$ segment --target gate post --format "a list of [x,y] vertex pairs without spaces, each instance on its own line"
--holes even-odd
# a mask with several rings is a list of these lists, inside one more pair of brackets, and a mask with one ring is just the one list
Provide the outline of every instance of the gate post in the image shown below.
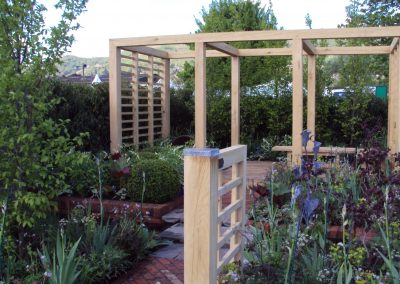
[[197,148],[185,149],[184,154],[184,284],[214,284],[217,280],[217,251],[216,246],[217,240],[218,192],[218,165],[219,149]]

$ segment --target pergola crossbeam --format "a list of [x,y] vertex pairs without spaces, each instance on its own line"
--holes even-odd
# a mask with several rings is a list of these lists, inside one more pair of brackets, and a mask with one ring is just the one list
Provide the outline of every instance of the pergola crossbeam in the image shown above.
[[317,47],[316,50],[316,54],[319,55],[370,55],[385,54],[389,54],[390,52],[390,47],[388,46],[359,46],[341,47],[337,47],[333,46],[335,47]]
[[214,48],[214,49],[231,56],[238,56],[239,54],[238,49],[228,44],[220,42],[215,42],[217,43],[207,43],[208,46]]
[[[387,54],[391,53],[391,46],[361,46],[339,47],[331,46],[333,47],[314,47],[312,51],[310,49],[304,48],[307,54],[312,55],[372,55]],[[274,56],[291,56],[292,52],[291,48],[261,48],[257,49],[238,49],[238,57],[251,57]],[[183,52],[168,52],[168,58],[172,59],[176,59],[195,58],[195,51],[185,51]],[[206,50],[206,57],[229,57],[230,55],[217,50]]]
[[335,29],[321,29],[289,30],[245,31],[235,32],[205,33],[180,35],[158,36],[111,39],[112,44],[116,45],[122,48],[138,45],[142,46],[145,45],[186,44],[200,42],[205,42],[209,43],[216,42],[260,41],[281,40],[291,40],[295,38],[310,39],[340,39],[363,38],[372,38],[395,37],[399,36],[400,27],[393,26],[395,27],[377,27],[357,28]]
[[312,41],[307,40],[303,40],[303,50],[309,55],[313,55],[317,54],[317,51],[315,47],[311,42]]
[[131,51],[140,53],[145,55],[158,57],[164,59],[168,59],[168,52],[145,46],[131,46],[129,47],[123,47],[123,49]]
[[392,41],[390,47],[390,53],[393,53],[396,48],[398,48],[399,41],[399,37],[395,37]]
[[[243,57],[267,56],[291,56],[291,48],[260,48],[258,49],[238,49],[238,55],[236,56]],[[195,51],[185,51],[183,52],[168,52],[168,57],[171,59],[186,59],[195,57]],[[206,50],[206,57],[229,57],[230,55],[217,50]]]

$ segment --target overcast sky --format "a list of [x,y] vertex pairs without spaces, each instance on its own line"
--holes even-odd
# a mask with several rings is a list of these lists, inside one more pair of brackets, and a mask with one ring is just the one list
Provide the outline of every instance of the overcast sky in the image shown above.
[[[202,7],[208,8],[211,0],[89,0],[86,11],[79,19],[82,28],[75,33],[76,41],[71,48],[71,54],[83,57],[89,57],[108,56],[108,40],[112,38],[162,35],[185,34],[192,33],[196,30],[195,17],[199,18],[199,13]],[[313,28],[336,28],[338,24],[345,23],[345,6],[349,5],[350,0],[272,0],[274,10],[279,25],[286,29],[305,29],[305,16],[308,12],[311,16]],[[53,10],[49,9],[46,17],[49,22],[55,21],[56,17]],[[42,0],[42,2],[50,9],[55,0]],[[263,5],[268,5],[268,0],[262,0]]]

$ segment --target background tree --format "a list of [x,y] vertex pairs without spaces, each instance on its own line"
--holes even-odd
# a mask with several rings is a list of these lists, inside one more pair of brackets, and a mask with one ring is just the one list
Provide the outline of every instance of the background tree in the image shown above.
[[[339,72],[339,79],[337,83],[338,87],[345,88],[348,95],[339,103],[339,111],[344,119],[340,120],[346,142],[351,145],[358,145],[361,141],[363,137],[362,127],[369,118],[366,114],[367,110],[374,101],[372,86],[383,85],[388,85],[388,55],[356,55],[354,56],[342,56],[338,58]],[[347,18],[345,24],[340,25],[340,27],[349,28],[351,27],[386,26],[398,25],[400,20],[400,1],[356,0],[352,0],[349,6],[346,7]],[[391,40],[386,38],[380,39],[361,39],[343,40],[337,41],[338,45],[346,46],[363,45],[390,45]],[[379,123],[386,129],[387,116],[387,112],[377,121],[373,121],[374,124]]]
[[[36,225],[38,221],[46,218],[46,212],[54,207],[55,203],[51,201],[54,196],[68,190],[67,177],[74,165],[80,158],[74,147],[81,141],[80,137],[73,139],[69,137],[63,121],[53,121],[46,116],[58,101],[50,98],[50,77],[55,75],[57,65],[74,40],[72,32],[80,27],[75,20],[84,10],[87,0],[59,0],[55,7],[62,12],[60,20],[56,26],[46,28],[43,15],[47,8],[34,0],[23,0],[19,1],[5,0],[0,2],[0,65],[2,69],[0,76],[0,146],[0,200],[4,206],[0,216],[9,216],[8,223],[9,232],[12,225],[18,225],[16,237],[20,243],[17,251],[11,242],[6,245],[12,252],[19,251],[20,255],[27,252],[23,248],[25,230]],[[2,260],[5,223],[0,226],[0,268],[4,264]]]
[[[207,9],[203,7],[200,13],[202,18],[196,19],[196,23],[198,27],[197,33],[225,32],[234,31],[273,30],[278,29],[277,19],[274,14],[271,2],[267,8],[261,6],[260,1],[238,0],[213,0]],[[249,57],[242,58],[240,63],[241,67],[241,86],[250,87],[272,81],[277,95],[281,85],[286,84],[289,77],[288,68],[290,58],[286,57]],[[211,92],[218,91],[230,90],[230,58],[208,58],[206,63],[207,81],[207,89]],[[252,42],[236,42],[228,43],[235,47],[240,48],[284,47],[284,42],[280,41],[270,42],[254,41]],[[185,64],[183,71],[178,75],[187,87],[193,87],[194,70],[193,65]]]

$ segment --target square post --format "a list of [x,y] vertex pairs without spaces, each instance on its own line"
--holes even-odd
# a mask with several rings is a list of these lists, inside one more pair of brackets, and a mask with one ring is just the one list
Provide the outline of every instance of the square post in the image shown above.
[[389,54],[389,85],[388,106],[388,110],[387,143],[389,150],[390,148],[391,153],[395,153],[395,149],[394,128],[394,114],[395,92],[395,85],[394,87],[395,79],[395,73],[396,69],[395,64],[395,49],[393,52]]
[[201,284],[216,283],[217,279],[217,251],[216,247],[217,241],[218,191],[218,165],[219,149],[195,149],[185,149],[184,154],[184,234],[185,238],[184,247],[184,283],[195,283]]
[[231,146],[238,145],[240,142],[240,61],[239,57],[233,56],[235,57],[231,57]]
[[109,49],[109,97],[110,127],[110,152],[117,152],[121,146],[122,142],[122,128],[121,105],[121,49],[116,46],[110,42]]
[[394,83],[393,94],[393,101],[394,101],[392,114],[394,117],[394,131],[393,135],[394,143],[394,148],[392,152],[392,153],[396,153],[400,151],[400,110],[399,112],[400,104],[400,51],[398,47],[395,51],[394,64],[394,70],[395,68],[394,76],[394,80],[393,85]]
[[196,42],[195,45],[195,148],[204,148],[206,145],[206,46],[204,42]]
[[292,165],[301,165],[302,148],[302,144],[301,133],[303,129],[303,56],[303,44],[301,38],[294,38],[292,46],[292,64],[293,68],[292,73],[292,86],[293,90],[292,99],[292,157]]
[[315,129],[316,106],[316,56],[314,55],[308,55],[308,79],[307,84],[308,82],[307,89],[308,87],[307,100],[307,129],[311,131],[311,135],[313,135],[315,140],[316,136]]

